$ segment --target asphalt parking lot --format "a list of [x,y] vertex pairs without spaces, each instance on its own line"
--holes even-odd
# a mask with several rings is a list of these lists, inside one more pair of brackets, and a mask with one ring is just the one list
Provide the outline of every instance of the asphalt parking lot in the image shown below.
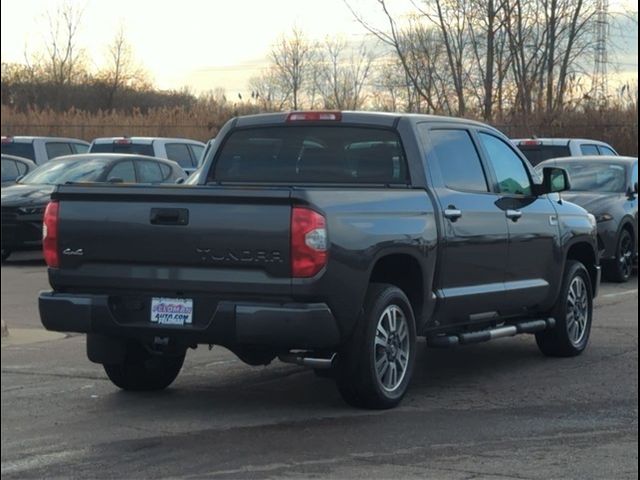
[[344,405],[331,380],[317,378],[311,371],[277,362],[266,368],[247,367],[223,348],[191,350],[181,374],[171,388],[158,394],[132,394],[119,391],[108,381],[100,366],[86,360],[83,336],[45,337],[37,315],[37,291],[48,288],[45,267],[36,253],[18,254],[2,266],[1,315],[10,327],[9,341],[2,341],[2,476],[8,478],[42,477],[123,478],[208,477],[237,478],[257,477],[438,478],[520,478],[638,478],[638,309],[637,276],[627,285],[604,284],[597,302],[591,344],[581,357],[570,359],[543,358],[530,335],[451,350],[426,350],[422,341],[412,387],[400,408],[381,412],[355,410]]

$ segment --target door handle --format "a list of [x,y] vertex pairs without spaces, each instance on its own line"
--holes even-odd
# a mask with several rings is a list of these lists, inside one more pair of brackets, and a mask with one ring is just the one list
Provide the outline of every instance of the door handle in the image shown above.
[[453,222],[457,221],[458,219],[462,217],[462,211],[451,206],[450,207],[444,210],[444,215],[445,217]]
[[178,208],[152,208],[150,214],[150,223],[156,225],[188,225],[189,219],[189,213],[188,209]]
[[517,222],[522,216],[523,215],[521,211],[517,210],[512,210],[510,209],[506,211],[506,217],[510,219],[515,222]]

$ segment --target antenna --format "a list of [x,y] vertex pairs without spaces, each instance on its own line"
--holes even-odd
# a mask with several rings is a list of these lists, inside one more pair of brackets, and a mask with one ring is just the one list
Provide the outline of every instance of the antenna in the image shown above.
[[609,31],[608,16],[609,0],[597,0],[596,9],[595,56],[593,80],[592,88],[595,101],[599,103],[605,103],[608,91],[607,76],[607,66],[608,62],[607,53],[607,47]]

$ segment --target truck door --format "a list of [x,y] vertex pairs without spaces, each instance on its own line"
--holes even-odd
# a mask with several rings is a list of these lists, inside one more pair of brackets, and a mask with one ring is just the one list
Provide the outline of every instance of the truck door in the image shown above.
[[440,254],[435,281],[435,293],[439,300],[434,320],[444,324],[468,323],[472,321],[486,321],[500,315],[504,301],[504,281],[507,264],[508,237],[507,220],[504,213],[496,204],[498,197],[490,189],[489,178],[470,131],[464,127],[439,126],[420,124],[418,128],[425,148],[427,168],[442,214],[442,225]]
[[505,280],[506,297],[512,303],[505,311],[513,314],[524,313],[523,310],[546,304],[557,290],[559,281],[562,276],[562,264],[558,223],[554,206],[546,195],[537,197],[532,194],[532,179],[530,171],[525,165],[522,159],[508,143],[489,131],[479,131],[478,135],[479,143],[490,167],[494,191],[500,196],[497,203],[507,221],[509,236],[509,247],[507,273]]

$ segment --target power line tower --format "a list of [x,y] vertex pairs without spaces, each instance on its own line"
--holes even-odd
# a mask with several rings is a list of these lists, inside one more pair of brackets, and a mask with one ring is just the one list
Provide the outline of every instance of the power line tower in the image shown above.
[[597,0],[596,10],[595,53],[595,58],[593,82],[593,96],[596,101],[600,103],[605,101],[608,92],[607,77],[607,66],[608,62],[607,53],[607,48],[609,29],[608,16],[609,0]]

